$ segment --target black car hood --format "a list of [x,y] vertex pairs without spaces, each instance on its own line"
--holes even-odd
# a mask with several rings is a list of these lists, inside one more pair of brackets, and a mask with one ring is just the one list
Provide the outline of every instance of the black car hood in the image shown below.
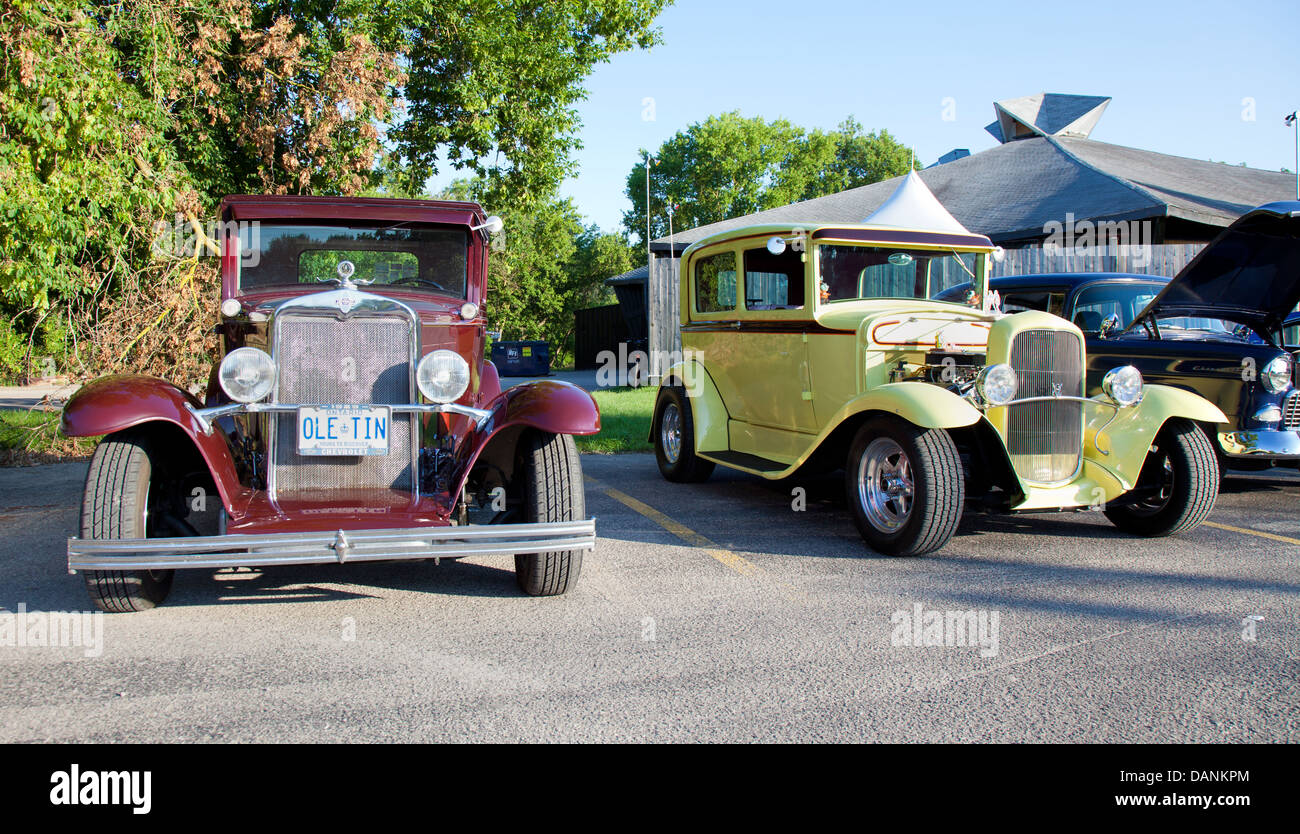
[[1201,317],[1226,319],[1250,326],[1263,334],[1275,334],[1300,301],[1300,201],[1282,201],[1263,205],[1242,216],[1211,242],[1152,300],[1128,329],[1136,329],[1146,318]]

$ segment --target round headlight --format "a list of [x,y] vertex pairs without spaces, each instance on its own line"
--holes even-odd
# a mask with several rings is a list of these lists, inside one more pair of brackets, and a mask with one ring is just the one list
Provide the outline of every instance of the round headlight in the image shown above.
[[1130,365],[1115,368],[1106,373],[1103,379],[1102,386],[1104,394],[1121,407],[1129,407],[1137,404],[1142,400],[1144,383],[1141,375],[1137,368]]
[[417,368],[417,384],[422,394],[431,401],[437,403],[450,403],[462,396],[467,388],[470,380],[470,371],[467,361],[453,350],[440,349],[430,353],[421,360]]
[[1271,360],[1264,368],[1260,376],[1264,386],[1270,393],[1281,393],[1291,386],[1291,363],[1289,357],[1281,355]]
[[1004,364],[997,364],[984,368],[980,373],[976,381],[976,387],[982,399],[991,406],[1001,406],[1010,402],[1015,398],[1018,387],[1018,378],[1016,372],[1011,366]]
[[271,392],[275,378],[275,370],[273,361],[269,355],[259,349],[248,347],[243,347],[232,351],[222,360],[219,371],[219,381],[222,388],[229,397],[236,402],[249,403],[261,400]]

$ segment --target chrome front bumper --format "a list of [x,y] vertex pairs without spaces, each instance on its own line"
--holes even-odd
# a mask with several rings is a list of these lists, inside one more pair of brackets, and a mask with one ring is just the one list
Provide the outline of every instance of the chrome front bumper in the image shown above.
[[321,532],[136,539],[68,540],[68,570],[139,570],[316,564],[452,558],[595,549],[595,519],[567,522]]
[[1224,454],[1229,457],[1260,459],[1276,458],[1285,459],[1300,459],[1300,432],[1293,430],[1273,430],[1261,429],[1230,432],[1222,432],[1218,434],[1219,445]]

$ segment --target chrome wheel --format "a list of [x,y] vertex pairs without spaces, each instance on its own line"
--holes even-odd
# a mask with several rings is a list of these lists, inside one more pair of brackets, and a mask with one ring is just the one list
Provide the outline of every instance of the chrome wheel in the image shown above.
[[676,463],[680,456],[682,448],[682,434],[681,413],[675,403],[668,403],[663,410],[660,421],[660,444],[665,460],[670,464]]
[[876,529],[883,533],[895,533],[907,523],[913,506],[914,486],[911,462],[901,446],[891,438],[881,437],[872,441],[861,456],[857,473],[858,497],[867,521]]

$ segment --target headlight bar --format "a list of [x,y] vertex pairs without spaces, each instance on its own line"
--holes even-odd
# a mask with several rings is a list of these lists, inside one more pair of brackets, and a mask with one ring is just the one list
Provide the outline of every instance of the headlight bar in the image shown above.
[[[205,435],[211,435],[213,431],[213,421],[221,417],[244,413],[273,413],[277,414],[294,413],[301,407],[314,404],[256,403],[232,403],[209,408],[196,408],[186,403],[187,409],[199,424]],[[452,403],[440,403],[436,404],[381,404],[395,413],[451,413],[473,418],[477,429],[482,429],[492,416],[493,412]]]

